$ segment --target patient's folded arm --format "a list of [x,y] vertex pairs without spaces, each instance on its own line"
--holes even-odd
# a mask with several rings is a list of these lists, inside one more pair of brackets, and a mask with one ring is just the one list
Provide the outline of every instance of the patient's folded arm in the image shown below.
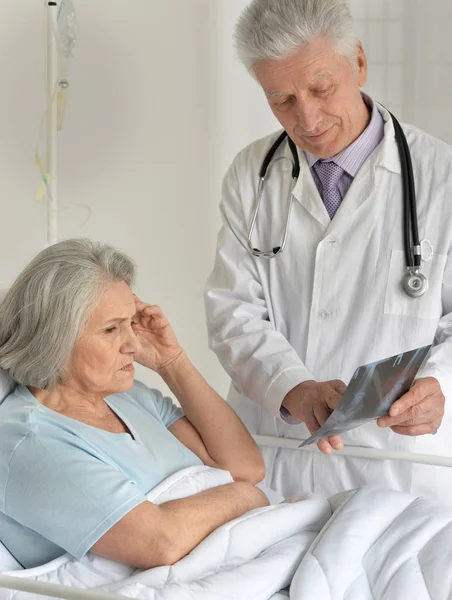
[[173,564],[185,556],[215,529],[252,509],[268,505],[268,499],[262,491],[247,482],[235,482],[230,484],[219,486],[183,499],[169,501],[158,506],[149,502],[144,502],[127,514],[94,544],[91,551],[107,558],[142,569]]
[[220,397],[201,375],[184,354],[169,367],[160,372],[165,382],[178,399],[185,414],[185,418],[175,422],[169,429],[179,440],[201,458],[204,463],[229,471],[235,481],[240,480],[255,484],[265,478],[265,465],[258,446],[237,415],[224,399]]

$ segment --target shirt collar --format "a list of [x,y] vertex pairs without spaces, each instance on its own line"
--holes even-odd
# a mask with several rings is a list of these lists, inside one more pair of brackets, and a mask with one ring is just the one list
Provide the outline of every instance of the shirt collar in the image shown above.
[[[365,104],[371,111],[371,118],[369,124],[359,137],[349,146],[335,156],[327,160],[333,161],[352,177],[355,177],[359,170],[370,155],[380,143],[384,137],[384,120],[378,109],[376,104],[369,96],[362,94]],[[310,168],[320,159],[309,152],[305,152],[306,159]]]

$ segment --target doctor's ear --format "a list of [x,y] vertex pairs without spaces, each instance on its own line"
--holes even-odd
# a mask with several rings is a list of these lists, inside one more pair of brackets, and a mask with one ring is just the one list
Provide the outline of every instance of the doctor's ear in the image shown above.
[[362,43],[358,42],[357,68],[358,82],[359,86],[362,87],[367,83],[368,66],[367,59]]

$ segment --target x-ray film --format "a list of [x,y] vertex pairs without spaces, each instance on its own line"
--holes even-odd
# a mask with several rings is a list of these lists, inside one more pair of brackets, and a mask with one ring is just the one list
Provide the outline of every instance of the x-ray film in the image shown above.
[[302,447],[330,437],[337,434],[342,434],[363,424],[387,415],[392,404],[409,390],[420,367],[426,358],[431,346],[425,346],[420,348],[360,367],[355,372],[344,394],[336,407],[322,427],[313,435],[298,446]]

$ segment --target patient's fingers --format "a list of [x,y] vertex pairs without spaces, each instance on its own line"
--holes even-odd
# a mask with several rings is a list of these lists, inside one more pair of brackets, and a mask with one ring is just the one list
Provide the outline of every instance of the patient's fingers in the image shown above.
[[150,312],[149,309],[153,308],[157,308],[159,309],[161,307],[154,307],[150,304],[142,301],[135,296],[134,296],[136,308],[137,308],[137,311],[142,312],[147,311],[145,312]]
[[152,321],[152,325],[158,328],[163,326],[167,324],[167,320],[161,309],[159,305],[152,305],[141,301],[135,295],[135,302],[137,311],[137,315],[144,324],[149,325]]
[[160,307],[161,306],[155,305],[145,304],[142,309],[144,313],[148,316],[157,317],[164,317],[163,313]]
[[152,305],[141,300],[134,294],[134,298],[137,309],[138,310],[142,311],[144,310],[148,311],[148,309],[152,309],[152,312],[162,312],[160,307],[157,305]]

